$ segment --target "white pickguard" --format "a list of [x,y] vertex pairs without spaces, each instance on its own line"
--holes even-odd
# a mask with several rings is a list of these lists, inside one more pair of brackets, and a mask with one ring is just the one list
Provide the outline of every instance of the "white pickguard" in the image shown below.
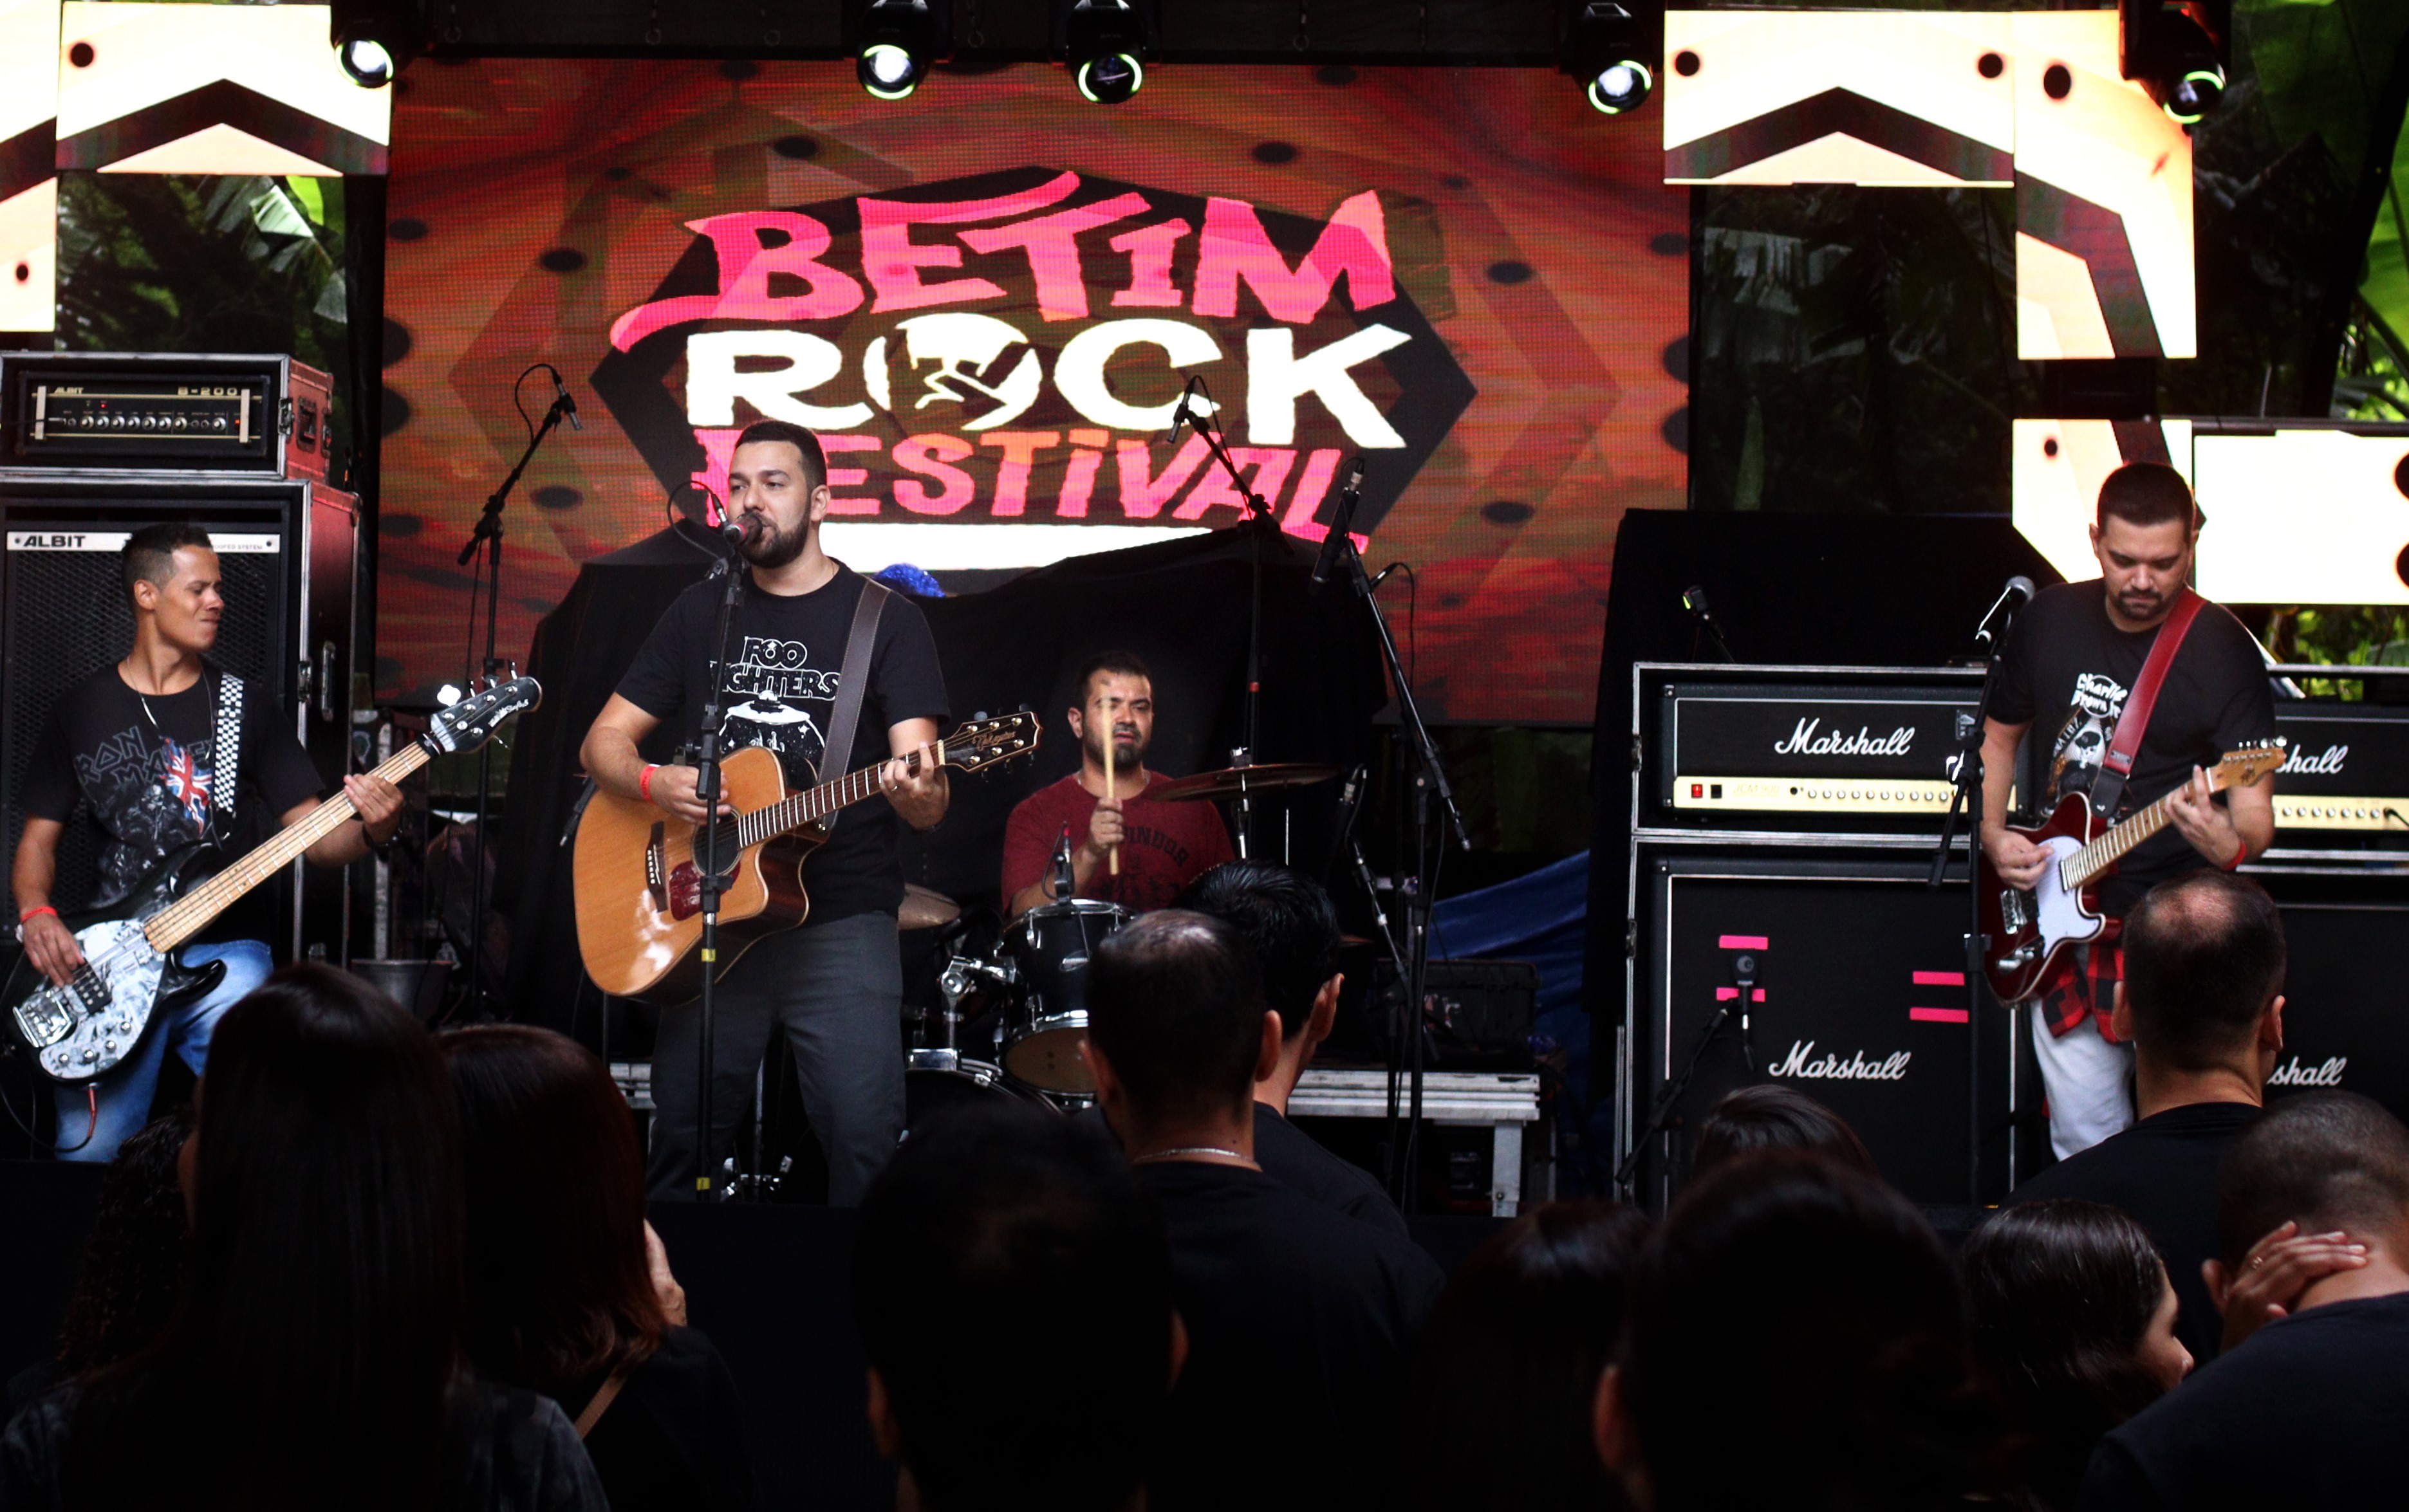
[[93,925],[78,932],[77,940],[90,968],[90,978],[67,986],[48,986],[18,1005],[15,1014],[28,1042],[38,1047],[37,1058],[46,1073],[62,1081],[81,1082],[105,1074],[134,1050],[151,1016],[166,962],[149,943],[140,920],[125,919]]
[[2084,943],[2098,937],[2104,928],[2104,919],[2084,913],[2079,890],[2066,888],[2060,881],[2062,863],[2084,847],[2081,842],[2070,836],[2056,836],[2041,842],[2050,851],[2052,859],[2030,895],[2037,911],[2041,959],[2045,958],[2062,943]]

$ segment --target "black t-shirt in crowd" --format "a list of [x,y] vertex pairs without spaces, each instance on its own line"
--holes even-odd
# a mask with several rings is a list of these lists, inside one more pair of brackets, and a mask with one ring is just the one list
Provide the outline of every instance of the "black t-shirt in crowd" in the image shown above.
[[[146,697],[134,692],[112,664],[71,686],[53,704],[28,770],[20,800],[25,816],[65,821],[82,800],[108,837],[98,859],[99,884],[88,906],[104,907],[124,899],[163,857],[212,830],[231,861],[280,828],[282,813],[321,796],[322,781],[282,713],[256,685],[245,685],[232,819],[221,812],[224,764],[215,726],[221,673],[212,668],[181,693]],[[256,889],[203,936],[210,940],[265,936],[264,897]]]
[[2200,1267],[2219,1253],[2217,1209],[2220,1162],[2230,1143],[2261,1115],[2258,1105],[2207,1102],[2161,1111],[2021,1183],[2008,1200],[2010,1205],[2045,1199],[2080,1199],[2116,1207],[2142,1224],[2157,1245],[2179,1302],[2177,1332],[2197,1361],[2205,1362],[2218,1355],[2223,1321],[2208,1293]]
[[[807,594],[780,597],[747,583],[730,621],[720,738],[723,751],[757,745],[780,754],[790,791],[887,758],[890,726],[915,718],[947,720],[946,696],[932,637],[919,609],[903,594],[890,596],[880,616],[871,673],[852,752],[841,764],[824,761],[826,731],[833,713],[851,623],[866,580],[842,566],[829,582]],[[666,611],[616,689],[619,695],[686,737],[699,733],[722,589],[708,579],[685,591]],[[814,922],[873,911],[897,912],[904,887],[893,806],[875,796],[844,812],[829,842],[814,850],[803,871]]]
[[[2022,612],[2011,632],[1990,713],[2004,725],[2030,724],[2024,772],[2039,771],[2038,796],[2020,783],[2019,793],[2027,814],[2038,820],[2071,792],[2091,793],[2111,735],[2158,631],[2123,632],[2108,618],[2104,581],[2095,580],[2043,588]],[[2258,643],[2229,612],[2204,604],[2168,672],[2119,805],[2120,814],[2132,812],[2186,782],[2194,766],[2213,768],[2226,751],[2275,735],[2272,693]],[[2182,871],[2211,863],[2171,826],[2127,855],[2099,891],[2101,908],[2119,918],[2150,886]]]
[[1137,1168],[1160,1202],[1170,1244],[1178,1307],[1190,1339],[1189,1357],[1173,1393],[1168,1424],[1148,1471],[1148,1505],[1160,1511],[1385,1508],[1395,1497],[1396,1426],[1406,1355],[1445,1282],[1437,1264],[1420,1246],[1334,1211],[1259,1171],[1204,1162],[1159,1161]]
[[[671,1328],[659,1350],[632,1374],[584,1441],[613,1512],[680,1512],[749,1508],[755,1500],[752,1469],[743,1430],[743,1409],[732,1375],[707,1335],[690,1327]],[[560,1394],[560,1409],[572,1419],[584,1412],[603,1381],[599,1377]]]
[[2315,1305],[2270,1325],[2108,1435],[2095,1454],[2076,1505],[2078,1512],[2358,1512],[2409,1504],[2409,1293]]
[[1323,1146],[1272,1108],[1258,1102],[1254,1107],[1254,1155],[1265,1174],[1301,1193],[1334,1209],[1406,1240],[1409,1232],[1399,1211],[1372,1174]]

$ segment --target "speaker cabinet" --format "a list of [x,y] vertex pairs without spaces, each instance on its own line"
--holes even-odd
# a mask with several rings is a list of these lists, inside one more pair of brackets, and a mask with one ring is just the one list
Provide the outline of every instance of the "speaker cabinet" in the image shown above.
[[2381,895],[2366,884],[2270,875],[2259,877],[2278,898],[2288,946],[2284,1046],[2265,1092],[2271,1102],[2291,1093],[2335,1087],[2364,1093],[2409,1120],[2409,986],[2400,967],[2403,941],[2409,941],[2409,898],[2401,894],[2397,881]]
[[[1788,1086],[1829,1106],[1862,1136],[1884,1176],[1917,1202],[1946,1207],[1995,1200],[2007,1184],[2007,1131],[2014,1078],[2012,1025],[2022,1022],[1966,982],[1963,945],[1969,906],[1961,867],[1938,889],[1926,888],[1922,861],[1841,861],[1662,853],[1648,859],[1642,881],[1649,892],[1637,955],[1646,967],[1628,1038],[1631,1139],[1695,1052],[1698,1065],[1664,1133],[1646,1144],[1636,1190],[1652,1206],[1662,1207],[1686,1180],[1703,1115],[1727,1091],[1760,1081]],[[1720,1004],[1739,1005],[1742,977],[1752,978],[1746,1037],[1737,1015],[1699,1048]],[[1971,1146],[1978,1098],[1983,1133],[1979,1172]]]
[[[123,588],[120,553],[130,532],[164,521],[192,521],[210,532],[219,551],[226,605],[214,658],[277,707],[308,750],[328,792],[347,770],[353,662],[358,516],[353,497],[303,481],[203,482],[22,474],[0,478],[0,522],[7,550],[0,556],[0,780],[6,783],[6,842],[11,857],[23,824],[18,798],[50,706],[65,688],[123,656],[132,643],[132,614]],[[322,954],[339,963],[347,958],[348,913],[343,873],[296,864],[294,874],[274,884],[277,916],[292,926],[268,943],[281,958]],[[80,905],[94,889],[101,833],[80,805],[62,840],[56,897],[62,908]]]

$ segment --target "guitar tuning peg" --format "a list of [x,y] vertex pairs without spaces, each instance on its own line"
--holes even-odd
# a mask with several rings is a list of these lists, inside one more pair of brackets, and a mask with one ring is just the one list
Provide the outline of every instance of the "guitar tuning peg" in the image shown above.
[[988,716],[988,712],[984,710],[974,711],[972,717],[974,722],[985,721]]

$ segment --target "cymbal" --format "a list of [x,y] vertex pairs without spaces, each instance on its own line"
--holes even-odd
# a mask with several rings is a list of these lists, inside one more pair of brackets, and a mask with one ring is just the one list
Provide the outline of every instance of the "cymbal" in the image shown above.
[[1218,799],[1242,797],[1249,794],[1314,785],[1335,778],[1340,772],[1336,766],[1301,763],[1270,763],[1195,773],[1147,790],[1144,796],[1150,800],[1166,801]]
[[909,930],[941,927],[959,917],[961,910],[959,904],[945,896],[920,886],[907,884],[898,918],[899,929]]

